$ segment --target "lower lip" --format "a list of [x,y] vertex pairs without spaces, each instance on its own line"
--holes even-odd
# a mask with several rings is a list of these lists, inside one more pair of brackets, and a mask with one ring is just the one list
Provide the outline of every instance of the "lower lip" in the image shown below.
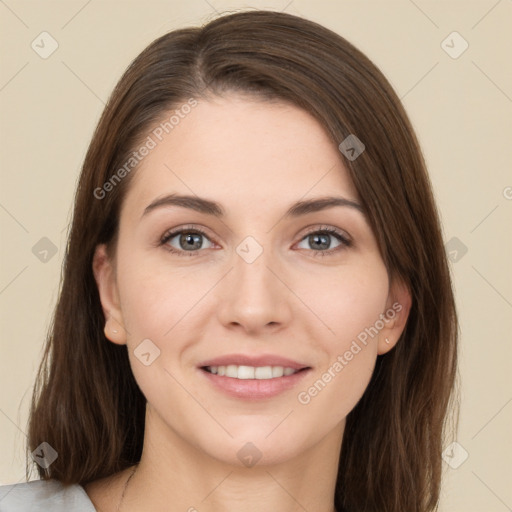
[[215,387],[232,397],[243,399],[261,399],[270,398],[291,389],[310,372],[310,368],[300,371],[291,375],[269,379],[239,379],[213,374],[202,369],[200,371]]

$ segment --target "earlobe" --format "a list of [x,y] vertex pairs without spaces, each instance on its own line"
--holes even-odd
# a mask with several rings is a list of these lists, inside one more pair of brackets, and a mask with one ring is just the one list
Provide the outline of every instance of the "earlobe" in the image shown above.
[[384,326],[379,334],[378,345],[378,354],[381,355],[386,353],[392,349],[397,343],[401,335],[405,328],[411,307],[412,301],[411,294],[407,286],[401,281],[395,281],[390,290],[388,298],[386,311],[382,314]]
[[109,314],[105,324],[104,331],[106,338],[114,343],[122,345],[126,344],[126,332],[121,322],[117,321],[111,314]]
[[109,255],[105,244],[97,245],[93,258],[92,267],[104,315],[106,320],[104,330],[105,336],[114,343],[119,344],[126,344],[126,332],[123,321],[122,312],[120,306],[119,297],[115,275],[114,265]]

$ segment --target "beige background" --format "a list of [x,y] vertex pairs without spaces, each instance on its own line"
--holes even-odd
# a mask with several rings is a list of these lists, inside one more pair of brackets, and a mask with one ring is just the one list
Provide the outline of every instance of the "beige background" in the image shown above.
[[[511,162],[512,76],[510,58],[512,43],[512,2],[508,0],[450,1],[417,0],[385,1],[326,1],[286,0],[241,2],[217,0],[165,1],[27,1],[0,0],[1,68],[0,74],[1,150],[0,228],[1,238],[0,307],[1,311],[0,412],[0,484],[23,481],[26,420],[35,371],[40,360],[43,339],[57,295],[62,258],[75,183],[88,144],[107,97],[129,62],[153,39],[177,27],[202,24],[223,11],[249,7],[279,9],[315,20],[338,32],[362,50],[381,68],[405,104],[425,153],[442,216],[446,242],[464,244],[468,253],[452,253],[452,265],[461,325],[461,419],[457,440],[469,456],[456,470],[443,462],[446,471],[441,512],[504,512],[512,509],[512,389],[511,380],[512,282],[510,266],[512,259],[512,181]],[[59,45],[54,54],[43,60],[30,46],[43,30],[49,32]],[[470,46],[457,58],[450,57],[440,44],[456,30]],[[45,236],[56,246],[57,254],[48,253],[46,262],[31,248]],[[463,47],[453,36],[447,42],[455,52]]]

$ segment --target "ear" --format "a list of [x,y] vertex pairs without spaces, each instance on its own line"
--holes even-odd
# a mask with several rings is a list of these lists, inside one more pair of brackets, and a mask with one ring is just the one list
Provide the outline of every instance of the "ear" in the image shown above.
[[92,262],[93,272],[96,282],[104,314],[106,321],[104,331],[107,338],[114,343],[121,345],[126,344],[126,331],[124,325],[116,279],[116,275],[114,263],[108,254],[107,249],[105,244],[101,244],[96,247]]
[[406,325],[412,303],[411,295],[408,287],[401,280],[395,279],[390,288],[386,305],[386,309],[381,315],[381,320],[384,326],[379,332],[378,345],[378,354],[381,355],[386,353],[392,349],[398,341]]

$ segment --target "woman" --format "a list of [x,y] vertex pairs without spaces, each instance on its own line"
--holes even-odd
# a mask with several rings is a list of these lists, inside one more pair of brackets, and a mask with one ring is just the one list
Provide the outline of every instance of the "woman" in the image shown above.
[[220,17],[205,26],[174,31],[156,40],[133,61],[113,92],[91,142],[79,181],[60,294],[32,402],[28,449],[42,480],[2,487],[0,510],[28,510],[36,502],[42,509],[102,511],[175,510],[272,510],[428,512],[436,509],[440,492],[442,447],[456,373],[457,320],[438,216],[422,154],[406,113],[387,80],[371,61],[342,37],[313,22],[283,13],[253,10]]

